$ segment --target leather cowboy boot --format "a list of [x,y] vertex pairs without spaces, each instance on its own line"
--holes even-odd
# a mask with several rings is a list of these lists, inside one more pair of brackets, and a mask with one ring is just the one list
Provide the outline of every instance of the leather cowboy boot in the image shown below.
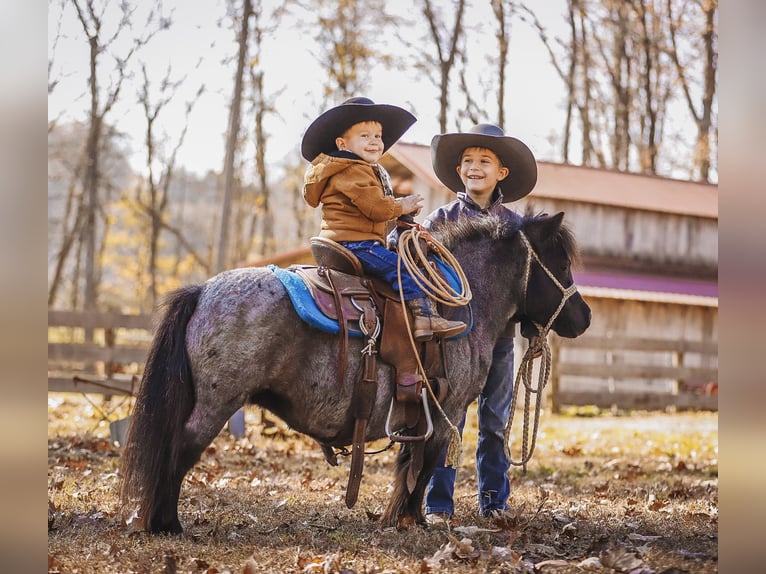
[[467,327],[466,323],[459,321],[453,321],[445,319],[439,315],[432,301],[428,298],[417,298],[406,302],[413,315],[413,338],[419,342],[431,340],[434,335],[445,338],[453,336],[463,332]]

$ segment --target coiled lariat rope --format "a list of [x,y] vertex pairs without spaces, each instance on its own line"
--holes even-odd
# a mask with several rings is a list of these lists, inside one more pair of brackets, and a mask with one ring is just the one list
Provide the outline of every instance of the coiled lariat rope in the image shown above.
[[[558,307],[544,326],[532,321],[538,331],[538,344],[529,346],[520,364],[515,381],[509,415],[504,434],[504,448],[506,457],[513,466],[522,466],[525,473],[527,463],[531,458],[535,449],[542,401],[542,392],[549,379],[551,370],[551,351],[547,339],[548,332],[569,298],[577,292],[575,283],[565,288],[545,265],[541,261],[524,234],[520,231],[520,236],[527,250],[527,255],[524,278],[524,296],[526,301],[532,259],[534,259],[562,293],[562,298]],[[518,392],[522,383],[525,388],[524,421],[522,435],[521,459],[515,462],[510,454],[510,434],[518,396]],[[538,383],[536,387],[531,385],[534,359],[541,356],[541,361],[538,373]],[[535,405],[534,424],[531,434],[531,445],[529,425],[531,396],[536,394]]]
[[[461,438],[457,427],[451,422],[442,408],[429,383],[417,349],[405,303],[401,278],[403,265],[426,296],[431,298],[448,306],[462,306],[468,304],[472,298],[470,287],[461,266],[450,252],[424,228],[417,223],[400,233],[398,249],[397,279],[400,299],[407,328],[408,337],[417,362],[419,371],[430,396],[439,412],[450,427],[451,436],[446,455],[445,465],[457,468],[460,464],[462,456]],[[454,269],[460,282],[460,292],[456,291],[428,260],[421,246],[421,239],[425,241],[430,251],[438,255],[443,261]]]
[[[467,305],[473,299],[470,287],[462,269],[452,254],[425,229],[419,226],[406,229],[400,236],[399,243],[399,279],[401,275],[401,263],[405,266],[411,276],[427,296],[445,305],[454,307]],[[457,273],[460,282],[461,292],[456,291],[427,258],[427,252],[423,251],[421,239],[427,244],[429,252],[436,254]],[[400,283],[400,295],[402,294]]]

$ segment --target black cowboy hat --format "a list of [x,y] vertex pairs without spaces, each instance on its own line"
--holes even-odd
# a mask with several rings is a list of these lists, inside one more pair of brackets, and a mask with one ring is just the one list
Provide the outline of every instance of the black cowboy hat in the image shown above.
[[302,157],[311,162],[321,153],[329,153],[337,149],[335,142],[336,138],[341,136],[348,128],[357,123],[369,121],[379,122],[383,128],[384,154],[416,121],[416,117],[406,110],[396,106],[384,104],[375,104],[371,99],[363,97],[352,97],[341,104],[324,112],[312,122],[304,134],[301,146]]
[[474,126],[467,132],[438,134],[432,139],[431,146],[432,165],[436,175],[443,184],[456,193],[465,191],[465,187],[456,169],[460,162],[462,152],[468,147],[481,147],[489,149],[494,152],[509,171],[509,175],[499,182],[503,203],[519,200],[530,193],[537,182],[537,167],[535,158],[530,149],[518,139],[505,135],[502,129],[497,126],[485,123]]

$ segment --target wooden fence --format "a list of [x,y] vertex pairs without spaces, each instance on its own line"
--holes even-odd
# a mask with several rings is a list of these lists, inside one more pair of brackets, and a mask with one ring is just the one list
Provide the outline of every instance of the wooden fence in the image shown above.
[[[555,413],[564,405],[593,405],[604,408],[612,407],[654,410],[670,407],[717,410],[717,395],[700,391],[710,384],[718,382],[718,366],[703,366],[717,363],[717,344],[713,342],[695,342],[682,340],[592,336],[587,334],[575,339],[563,339],[551,334],[552,362],[550,398]],[[152,336],[153,316],[94,312],[48,310],[48,391],[96,393],[107,395],[133,394],[137,388]],[[670,392],[620,390],[620,381],[647,382],[659,379],[673,381]],[[605,382],[600,389],[594,390],[594,383]]]
[[129,315],[116,313],[48,310],[48,390],[56,392],[78,392],[111,395],[134,394],[143,369],[152,335],[153,319],[152,315]]
[[[655,410],[668,408],[717,410],[717,386],[718,382],[717,345],[716,341],[691,341],[674,339],[592,336],[587,334],[575,339],[565,339],[552,335],[550,340],[552,350],[551,397],[553,411],[558,412],[563,405],[594,405],[598,407]],[[651,388],[651,383],[666,382],[664,392]]]

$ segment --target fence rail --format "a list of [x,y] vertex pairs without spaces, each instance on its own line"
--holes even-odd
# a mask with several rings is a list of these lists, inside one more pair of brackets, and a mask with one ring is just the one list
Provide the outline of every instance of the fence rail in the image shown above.
[[[717,410],[718,366],[701,366],[708,364],[717,364],[717,343],[712,341],[690,341],[678,339],[592,336],[587,334],[575,339],[564,339],[553,335],[551,342],[553,357],[551,376],[551,396],[553,411],[558,412],[563,405],[633,408],[652,410],[662,409],[672,406],[683,409]],[[655,390],[632,391],[620,389],[620,383],[626,380],[645,381],[648,390],[650,381],[668,380],[673,382],[670,393]],[[562,379],[576,377],[607,383],[605,390],[586,389],[574,381],[562,389]],[[690,355],[696,355],[701,365],[688,365]],[[628,360],[629,353],[640,354],[644,360]]]
[[[717,410],[717,396],[699,391],[705,383],[718,382],[718,368],[688,364],[689,355],[696,355],[702,364],[717,363],[717,343],[671,339],[591,336],[587,334],[575,339],[563,339],[551,334],[552,360],[550,395],[554,413],[564,405],[594,405],[605,409],[615,405],[621,408],[663,409],[669,407]],[[49,310],[48,377],[48,391],[98,393],[107,395],[134,394],[143,369],[154,325],[154,316],[93,312]],[[676,382],[673,392],[627,392],[612,384],[609,391],[587,389],[585,385],[570,381],[571,377],[614,382],[622,379],[643,380],[669,379]],[[629,352],[639,352],[646,357],[642,362],[629,362],[621,358]],[[671,355],[671,364],[657,364],[656,354]],[[617,360],[604,360],[609,354]],[[92,337],[88,338],[85,333],[92,330]],[[562,388],[562,379],[569,384]]]
[[134,394],[140,377],[147,354],[153,328],[153,316],[100,312],[48,310],[49,341],[48,346],[48,392],[73,392],[96,393],[108,395]]

